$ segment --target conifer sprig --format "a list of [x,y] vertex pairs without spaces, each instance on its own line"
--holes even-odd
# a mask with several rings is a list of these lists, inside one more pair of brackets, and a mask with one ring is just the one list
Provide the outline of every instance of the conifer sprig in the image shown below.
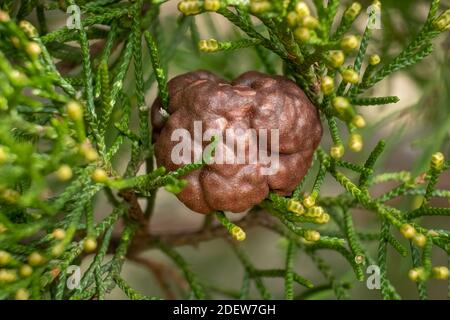
[[[124,263],[149,248],[157,249],[169,257],[189,287],[180,287],[180,297],[213,298],[214,285],[207,284],[175,247],[226,237],[244,272],[242,284],[232,297],[249,298],[253,284],[261,299],[278,297],[265,283],[265,278],[280,278],[284,283],[284,299],[307,298],[330,291],[339,299],[348,298],[350,285],[335,272],[332,263],[317,254],[323,250],[332,250],[343,257],[354,272],[352,280],[365,281],[367,266],[375,264],[380,268],[381,295],[385,300],[402,298],[389,277],[388,247],[392,247],[412,268],[406,276],[416,283],[420,299],[428,298],[427,286],[430,279],[448,279],[448,267],[436,265],[430,251],[437,247],[450,257],[450,231],[424,226],[421,218],[431,216],[449,217],[449,206],[438,207],[432,198],[450,198],[450,191],[437,187],[442,175],[450,169],[450,162],[436,149],[425,172],[417,176],[409,171],[379,172],[378,164],[388,141],[380,141],[362,163],[350,161],[345,152],[366,150],[363,139],[366,122],[359,111],[367,106],[394,105],[400,99],[395,96],[372,96],[371,88],[395,72],[407,69],[430,56],[438,36],[450,28],[449,11],[440,12],[440,0],[433,0],[422,29],[400,53],[389,61],[383,54],[371,54],[371,20],[382,7],[376,0],[362,35],[355,34],[354,24],[367,10],[356,2],[344,7],[342,16],[338,16],[341,0],[315,1],[313,9],[303,1],[253,0],[246,2],[219,0],[181,0],[177,8],[181,13],[169,36],[160,14],[165,1],[117,1],[113,0],[46,2],[4,0],[0,6],[0,299],[105,299],[116,286],[130,299],[158,299],[141,293],[130,286],[122,272]],[[321,145],[315,155],[315,165],[290,196],[272,193],[239,221],[233,221],[223,212],[215,213],[216,220],[209,220],[202,229],[173,236],[148,234],[156,192],[161,188],[177,194],[186,186],[183,176],[203,166],[208,159],[168,172],[162,167],[154,167],[148,92],[155,84],[165,112],[169,102],[168,71],[176,57],[178,46],[191,35],[196,47],[190,54],[203,58],[210,53],[225,57],[242,48],[259,58],[262,70],[272,74],[280,73],[296,82],[317,107],[332,143],[328,153]],[[281,237],[284,266],[278,269],[260,269],[238,242],[249,237],[245,231],[252,226],[261,226]],[[241,33],[233,39],[200,39],[195,16],[214,13],[224,16]],[[49,15],[66,14],[67,5],[78,5],[82,15],[81,28],[55,27],[49,23]],[[326,282],[314,283],[299,274],[297,255],[307,255]],[[88,255],[94,256],[74,289],[67,286],[73,275],[69,271]],[[380,222],[371,230],[361,230],[354,210],[364,210]],[[97,197],[105,193],[112,210],[100,219]],[[396,198],[409,199],[413,196],[421,199],[415,206],[398,206],[389,201]],[[323,190],[329,179],[333,180],[342,192],[328,197]],[[376,196],[372,188],[386,182],[398,184]],[[30,22],[36,2],[36,26]],[[118,163],[127,158],[125,171]],[[147,173],[138,173],[145,162]],[[367,244],[378,244],[375,253]],[[119,225],[124,226],[118,234],[114,231]],[[300,294],[297,283],[306,290]],[[407,249],[402,238],[411,245]]]

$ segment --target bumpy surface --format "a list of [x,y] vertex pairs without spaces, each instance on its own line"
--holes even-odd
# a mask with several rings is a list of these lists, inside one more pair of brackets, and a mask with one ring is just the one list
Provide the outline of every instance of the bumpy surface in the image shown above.
[[[192,210],[201,213],[208,213],[218,210],[242,212],[259,203],[272,191],[282,195],[289,195],[306,173],[311,164],[312,156],[320,141],[322,134],[322,126],[316,109],[298,86],[292,81],[281,76],[271,76],[252,71],[243,74],[230,83],[219,78],[213,74],[205,71],[197,71],[178,76],[169,81],[168,85],[170,98],[168,109],[170,116],[165,122],[160,112],[161,104],[159,98],[153,103],[151,117],[154,130],[155,153],[158,164],[164,166],[171,172],[184,164],[174,164],[171,158],[172,150],[180,141],[172,141],[171,137],[175,129],[184,128],[194,137],[194,121],[201,121],[203,133],[208,129],[218,129],[222,134],[223,142],[227,143],[225,129],[257,129],[267,129],[270,138],[270,129],[279,129],[279,166],[274,174],[265,175],[263,169],[267,164],[247,161],[243,164],[209,164],[184,176],[189,183],[178,196],[179,200]],[[245,146],[249,150],[249,139],[243,140],[236,136],[231,137]],[[210,140],[194,145],[192,152],[197,148],[203,148],[210,144]],[[266,149],[271,149],[270,139]],[[218,144],[216,150],[223,146]]]

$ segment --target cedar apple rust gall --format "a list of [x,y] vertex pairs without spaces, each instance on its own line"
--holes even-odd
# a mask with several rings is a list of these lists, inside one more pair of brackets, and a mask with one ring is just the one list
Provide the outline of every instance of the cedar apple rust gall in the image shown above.
[[[304,93],[293,81],[281,76],[273,76],[251,71],[243,74],[230,83],[209,72],[203,71],[196,71],[177,76],[168,82],[169,96],[168,117],[163,116],[161,99],[157,98],[152,107],[151,118],[155,143],[155,155],[159,166],[163,166],[171,172],[187,164],[203,162],[204,166],[183,176],[188,181],[187,185],[176,197],[193,211],[206,214],[218,210],[236,212],[242,212],[261,202],[272,191],[280,195],[289,196],[310,167],[313,155],[322,137],[322,127],[317,110]],[[208,152],[214,156],[207,161],[203,160]]]

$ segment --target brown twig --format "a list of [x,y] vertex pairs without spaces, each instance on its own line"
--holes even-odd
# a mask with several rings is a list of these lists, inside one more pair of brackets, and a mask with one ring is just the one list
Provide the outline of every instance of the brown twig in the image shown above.
[[154,276],[160,287],[167,299],[172,300],[176,300],[176,294],[172,290],[169,283],[168,278],[169,275],[174,279],[178,286],[184,290],[186,290],[188,286],[185,280],[174,270],[169,266],[162,263],[153,261],[149,259],[134,255],[128,257],[130,260],[142,265],[148,269]]
[[[148,222],[138,218],[142,224],[140,230],[136,235],[130,247],[127,256],[131,260],[136,260],[139,254],[155,247],[157,241],[161,241],[171,246],[197,246],[198,244],[219,238],[225,238],[230,237],[228,231],[219,224],[215,225],[211,224],[200,229],[186,232],[167,234],[150,234],[147,230]],[[271,229],[276,223],[275,219],[263,210],[256,210],[250,212],[243,218],[236,223],[242,228],[247,230],[253,227],[259,226]],[[132,196],[128,193],[121,192],[121,196],[130,204],[129,215],[134,216],[136,212],[142,212],[138,203],[135,195]],[[114,253],[119,243],[120,237],[112,237],[108,251]],[[137,205],[140,208],[133,207]]]
[[[186,245],[195,246],[201,243],[220,238],[230,237],[228,231],[221,225],[211,225],[211,226],[197,230],[186,232],[167,234],[150,234],[147,232],[142,232],[136,235],[130,248],[130,256],[134,256],[144,251],[155,247],[155,243],[157,240],[165,243],[171,246],[182,246]],[[237,222],[242,229],[249,229],[256,226],[271,227],[276,223],[272,217],[263,210],[250,212],[242,219]],[[114,251],[119,239],[113,238],[111,241],[110,250]]]
[[[170,286],[168,278],[172,278],[181,290],[186,290],[188,286],[184,278],[168,265],[139,256],[144,251],[155,247],[157,242],[162,242],[174,247],[188,245],[195,246],[200,243],[220,238],[230,238],[228,231],[220,224],[214,225],[211,221],[197,230],[170,234],[149,234],[149,223],[138,201],[136,194],[131,190],[123,190],[118,194],[129,204],[128,217],[139,223],[139,228],[130,246],[127,254],[127,258],[146,267],[154,276],[166,298],[172,300],[177,298]],[[239,226],[247,230],[253,227],[260,226],[267,228],[273,227],[276,223],[273,217],[263,210],[253,210],[243,218],[237,222]],[[120,237],[113,237],[110,242],[109,251],[114,252],[119,242]]]

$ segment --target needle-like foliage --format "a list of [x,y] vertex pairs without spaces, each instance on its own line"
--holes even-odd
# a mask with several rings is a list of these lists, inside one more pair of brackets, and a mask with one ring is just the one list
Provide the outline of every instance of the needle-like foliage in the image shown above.
[[[159,14],[166,1],[150,0],[120,1],[114,0],[76,1],[4,0],[0,7],[0,299],[103,299],[117,286],[131,299],[159,299],[140,294],[127,283],[120,272],[126,260],[140,262],[155,271],[158,266],[140,257],[140,253],[150,248],[161,250],[179,269],[182,279],[178,296],[161,278],[160,285],[168,298],[210,298],[214,292],[228,293],[204,282],[177,250],[177,245],[194,245],[202,241],[229,236],[229,243],[245,273],[241,287],[227,295],[237,298],[250,298],[252,284],[260,298],[269,299],[275,295],[265,283],[265,278],[280,278],[285,282],[284,298],[289,299],[304,298],[332,290],[337,298],[348,298],[350,285],[334,273],[333,266],[318,254],[321,250],[333,250],[344,258],[354,273],[352,280],[365,281],[367,266],[376,265],[379,269],[381,296],[385,299],[399,299],[400,295],[389,278],[388,247],[392,248],[410,262],[409,278],[417,283],[419,298],[427,298],[427,281],[432,278],[448,279],[448,267],[434,264],[430,251],[437,247],[450,256],[450,230],[424,227],[421,218],[428,216],[450,216],[450,208],[433,206],[432,198],[450,198],[450,191],[437,188],[439,177],[450,168],[450,163],[438,149],[428,161],[428,170],[416,176],[409,172],[378,172],[376,165],[385,148],[385,141],[380,141],[364,162],[355,163],[344,160],[349,151],[360,152],[364,146],[362,128],[367,124],[358,110],[399,102],[396,96],[372,97],[372,87],[392,74],[419,63],[433,52],[435,38],[450,28],[450,12],[440,10],[440,0],[433,0],[422,28],[397,56],[386,60],[382,55],[368,54],[377,16],[382,10],[380,0],[371,4],[363,34],[355,34],[354,22],[367,11],[357,2],[346,5],[337,0],[307,2],[276,0],[183,0],[178,3],[179,16],[174,29],[166,33]],[[177,194],[186,184],[182,176],[201,167],[202,163],[187,165],[173,172],[154,166],[148,94],[154,84],[165,109],[170,98],[167,90],[168,68],[182,39],[190,36],[198,47],[188,54],[200,56],[222,54],[224,59],[235,50],[252,50],[261,63],[261,71],[283,74],[296,82],[318,109],[332,144],[328,151],[324,143],[317,151],[309,175],[311,186],[302,181],[291,196],[285,197],[272,193],[239,221],[231,222],[223,212],[216,212],[216,224],[208,216],[202,229],[180,235],[154,235],[148,233],[157,190],[162,188]],[[279,269],[260,269],[238,243],[246,238],[245,229],[259,225],[282,237],[285,261]],[[238,40],[201,39],[195,18],[204,15],[221,16],[240,31]],[[309,256],[326,283],[314,283],[299,274],[297,255]],[[355,221],[354,210],[363,210],[378,221],[371,232],[361,231]],[[392,205],[391,198],[421,196],[422,201],[412,209]],[[49,17],[62,13],[76,24],[55,28],[49,24]],[[340,186],[341,194],[331,196],[323,193],[324,180],[330,178]],[[74,280],[73,267],[93,252],[93,258],[79,278]],[[371,188],[387,181],[398,183],[391,189],[375,197]],[[110,204],[110,213],[98,212],[97,195],[104,195]],[[124,170],[116,162],[126,153],[127,162]],[[376,244],[376,255],[367,245]],[[298,285],[307,289],[299,295]],[[137,173],[145,165],[147,173]]]

